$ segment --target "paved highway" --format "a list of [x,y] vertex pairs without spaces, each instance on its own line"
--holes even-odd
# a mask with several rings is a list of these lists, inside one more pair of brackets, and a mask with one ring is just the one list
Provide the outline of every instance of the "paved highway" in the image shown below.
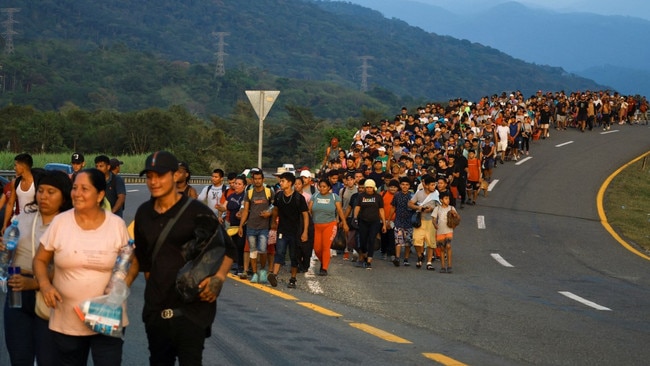
[[[454,274],[445,274],[407,267],[396,268],[389,262],[376,261],[371,271],[359,269],[337,257],[333,258],[328,278],[307,274],[299,279],[297,290],[286,289],[287,273],[281,273],[279,288],[250,284],[234,278],[224,286],[212,337],[207,340],[204,365],[376,364],[381,365],[463,364],[484,365],[646,365],[650,356],[647,344],[650,339],[650,269],[648,260],[622,247],[603,227],[597,213],[596,196],[604,180],[621,165],[650,150],[650,128],[623,126],[607,133],[551,132],[551,140],[533,142],[531,158],[498,166],[489,196],[461,211],[463,220],[454,237]],[[142,305],[143,279],[137,279],[128,303],[131,322],[126,335],[123,365],[142,365],[147,363],[146,341],[139,315]],[[141,185],[128,185],[126,220],[131,220],[139,202],[147,198],[146,188]],[[7,364],[6,351],[0,358],[0,364]]]

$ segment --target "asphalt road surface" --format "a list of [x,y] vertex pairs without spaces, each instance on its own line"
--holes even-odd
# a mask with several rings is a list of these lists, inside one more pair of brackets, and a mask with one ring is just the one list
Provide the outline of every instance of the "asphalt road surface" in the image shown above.
[[[282,271],[277,289],[233,279],[226,282],[219,301],[219,311],[204,353],[204,365],[370,365],[419,365],[428,364],[463,365],[647,365],[650,359],[650,262],[622,247],[604,228],[597,214],[596,197],[600,186],[611,173],[630,160],[650,150],[650,129],[646,126],[615,126],[611,132],[551,131],[551,138],[532,143],[530,159],[498,165],[488,197],[480,196],[478,204],[461,210],[462,222],[454,235],[454,274],[446,274],[413,267],[395,267],[389,262],[375,260],[372,270],[357,269],[340,257],[333,257],[328,277],[317,277],[310,273],[299,276],[297,290],[286,289],[287,273]],[[123,365],[147,365],[147,343],[140,317],[144,282],[141,276],[134,285],[128,302],[131,322],[126,334]],[[129,184],[125,218],[130,222],[139,203],[147,198],[146,186]],[[8,364],[6,350],[0,356],[0,365]]]

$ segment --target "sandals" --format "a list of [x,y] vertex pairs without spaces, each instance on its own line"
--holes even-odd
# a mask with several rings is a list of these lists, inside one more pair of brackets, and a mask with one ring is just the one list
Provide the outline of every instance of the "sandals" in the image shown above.
[[447,271],[448,270],[444,267],[442,267],[439,272],[440,273],[446,273]]
[[435,270],[432,264],[430,263],[426,265],[426,269],[431,271]]

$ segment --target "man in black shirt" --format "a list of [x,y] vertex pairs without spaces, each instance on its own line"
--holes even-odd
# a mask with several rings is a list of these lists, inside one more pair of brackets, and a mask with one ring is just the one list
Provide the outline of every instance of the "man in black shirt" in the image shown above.
[[291,264],[291,277],[287,287],[292,288],[296,288],[296,279],[298,268],[298,247],[300,244],[308,241],[308,231],[309,221],[308,208],[305,200],[302,194],[294,191],[293,186],[296,178],[291,172],[284,172],[279,177],[279,182],[281,190],[275,195],[273,203],[273,210],[271,222],[271,229],[277,229],[277,236],[275,260],[273,269],[268,275],[268,281],[274,287],[278,286],[277,276],[282,265],[285,265],[286,252],[288,248]]
[[[200,216],[214,216],[213,211],[199,201],[191,199],[178,193],[174,182],[179,178],[178,161],[170,152],[158,151],[147,157],[144,170],[139,175],[146,175],[146,183],[152,198],[138,208],[135,218],[134,233],[136,246],[135,253],[140,270],[146,278],[145,299],[142,316],[149,344],[150,356],[150,365],[173,365],[177,357],[181,365],[201,365],[205,338],[210,336],[211,326],[216,315],[216,301],[236,252],[231,240],[225,240],[225,255],[217,273],[204,279],[198,286],[199,294],[197,299],[188,303],[183,301],[176,289],[175,283],[177,274],[186,263],[181,252],[182,245],[195,238],[195,217]],[[182,209],[185,209],[179,217],[160,246],[156,256],[152,258],[158,237],[165,227]],[[185,207],[186,200],[190,200],[189,205]]]

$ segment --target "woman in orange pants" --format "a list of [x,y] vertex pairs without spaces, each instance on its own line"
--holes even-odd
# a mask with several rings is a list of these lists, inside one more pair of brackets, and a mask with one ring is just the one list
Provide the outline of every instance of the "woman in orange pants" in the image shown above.
[[318,185],[318,192],[313,194],[309,202],[309,211],[312,216],[314,223],[314,250],[321,264],[321,268],[317,275],[326,276],[330,260],[330,252],[331,244],[337,232],[337,222],[340,222],[345,232],[349,231],[345,218],[340,197],[332,192],[332,188],[331,183],[327,180],[321,180]]

